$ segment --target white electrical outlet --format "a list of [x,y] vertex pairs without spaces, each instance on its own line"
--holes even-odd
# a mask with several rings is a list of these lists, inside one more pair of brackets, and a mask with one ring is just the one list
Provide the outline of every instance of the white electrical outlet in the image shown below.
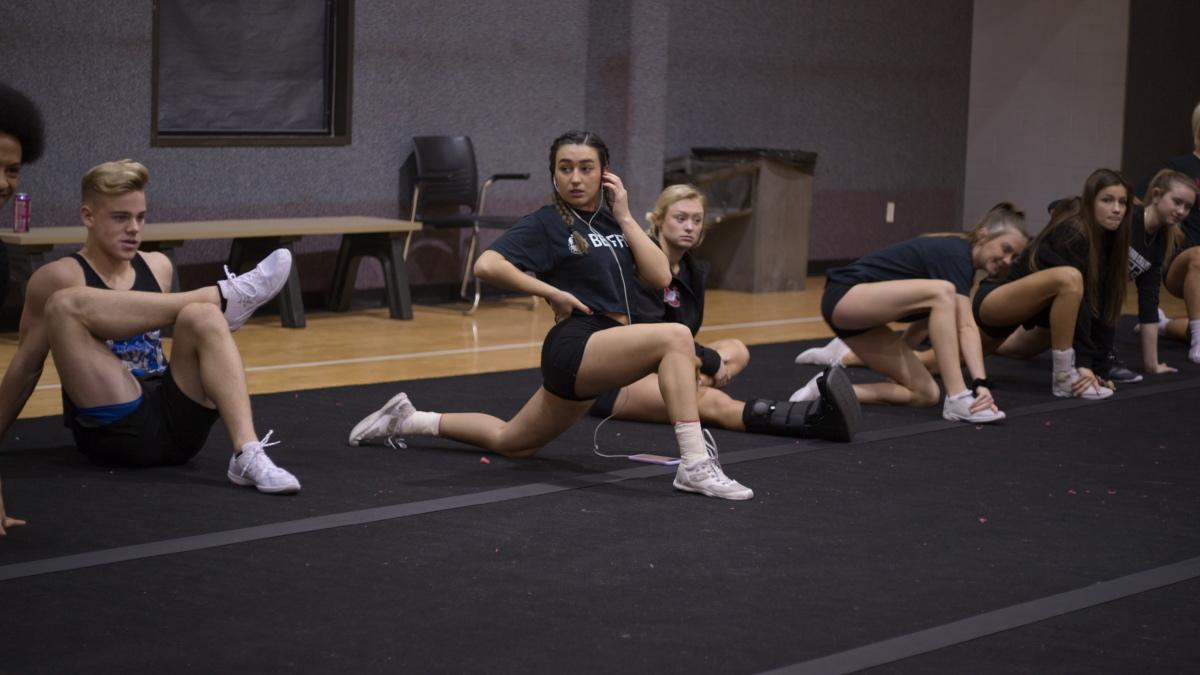
[[890,224],[895,222],[895,202],[889,200],[886,205],[885,222]]

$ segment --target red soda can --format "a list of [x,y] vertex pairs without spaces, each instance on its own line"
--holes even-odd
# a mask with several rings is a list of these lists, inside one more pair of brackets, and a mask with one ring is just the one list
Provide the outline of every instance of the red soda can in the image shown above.
[[31,202],[29,193],[19,193],[15,195],[14,204],[13,232],[28,232],[31,224]]

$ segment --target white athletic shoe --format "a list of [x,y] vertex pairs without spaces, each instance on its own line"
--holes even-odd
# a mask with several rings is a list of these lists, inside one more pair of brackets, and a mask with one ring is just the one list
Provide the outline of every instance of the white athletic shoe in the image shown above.
[[822,347],[808,349],[800,353],[795,359],[795,364],[828,366],[833,365],[841,365],[844,358],[851,350],[841,338],[835,338]]
[[718,459],[716,445],[709,433],[705,430],[707,438],[706,447],[709,456],[705,459],[688,465],[679,463],[673,485],[678,490],[702,494],[706,496],[731,500],[748,500],[753,498],[753,491],[725,475]]
[[[1055,397],[1070,398],[1075,397],[1073,390],[1073,384],[1080,376],[1077,369],[1073,368],[1069,370],[1053,373],[1052,392]],[[1089,400],[1098,400],[1105,399],[1113,395],[1113,389],[1097,384],[1091,386],[1077,397]]]
[[789,398],[789,402],[814,401],[820,399],[820,391],[818,385],[818,381],[821,377],[820,373],[811,379],[802,387],[794,392]]
[[277,466],[265,453],[264,448],[278,443],[269,443],[273,429],[261,440],[243,446],[242,450],[231,457],[227,473],[228,478],[235,484],[241,486],[253,486],[260,492],[274,494],[290,494],[299,492],[301,488],[300,482],[293,474]]
[[242,326],[259,307],[277,295],[289,278],[292,264],[292,256],[290,251],[282,248],[274,251],[260,262],[253,270],[241,275],[233,274],[226,265],[225,270],[228,279],[217,282],[223,296],[226,300],[226,308],[224,313],[231,330],[236,330]]
[[405,444],[399,439],[404,422],[417,411],[403,391],[390,399],[383,407],[367,416],[355,425],[350,433],[348,441],[350,446],[371,445],[387,445],[393,448],[405,448]]
[[1005,419],[1006,415],[1003,411],[987,409],[973,413],[970,409],[977,398],[973,394],[957,399],[953,399],[949,396],[944,397],[943,418],[949,421],[958,421],[979,424],[996,422]]

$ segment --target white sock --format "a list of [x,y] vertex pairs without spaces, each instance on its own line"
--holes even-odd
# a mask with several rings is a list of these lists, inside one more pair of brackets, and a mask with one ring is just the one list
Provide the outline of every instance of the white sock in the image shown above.
[[1188,323],[1190,335],[1190,344],[1194,347],[1200,345],[1200,320],[1190,320]]
[[841,365],[843,359],[851,350],[841,338],[835,338],[824,346],[806,350],[796,357],[795,362],[799,364],[816,365]]
[[1161,307],[1158,311],[1158,336],[1166,336],[1167,326],[1170,320]]
[[845,356],[851,351],[849,347],[844,341],[839,338],[835,338],[829,346],[833,348],[831,352],[832,362],[828,365],[841,365]]
[[1072,347],[1066,350],[1052,350],[1053,371],[1056,373],[1067,372],[1074,370],[1075,360],[1075,351]]
[[708,454],[705,444],[699,420],[687,422],[676,422],[674,428],[680,450],[681,459],[684,464],[689,466],[708,459]]
[[813,378],[801,388],[794,392],[789,399],[789,402],[814,401],[820,399],[820,391],[818,387],[818,379],[820,375],[813,377]]
[[439,436],[440,427],[441,413],[420,411],[416,411],[407,419],[401,424],[401,433],[410,435],[431,436],[435,437]]
[[970,389],[965,389],[961,392],[947,397],[949,400],[956,401],[973,395]]

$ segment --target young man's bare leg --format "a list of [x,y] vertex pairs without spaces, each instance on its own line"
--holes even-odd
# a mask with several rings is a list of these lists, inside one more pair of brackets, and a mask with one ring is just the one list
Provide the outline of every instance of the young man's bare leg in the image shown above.
[[299,481],[290,473],[274,465],[263,451],[263,445],[255,429],[242,359],[225,317],[216,305],[200,303],[186,306],[178,314],[172,347],[170,375],[183,393],[194,401],[219,412],[233,444],[229,476],[237,484],[254,486],[261,491],[272,493],[290,493],[300,491]]

